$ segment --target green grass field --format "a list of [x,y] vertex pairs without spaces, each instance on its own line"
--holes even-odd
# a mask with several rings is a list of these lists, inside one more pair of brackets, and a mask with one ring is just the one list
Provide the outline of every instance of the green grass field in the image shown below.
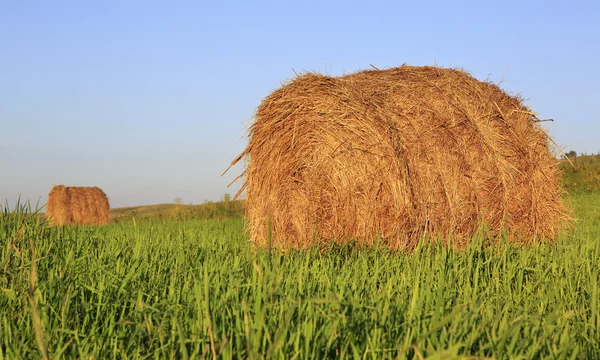
[[0,214],[0,359],[65,359],[127,359],[270,358],[291,359],[356,358],[453,358],[457,357],[583,359],[600,358],[600,193],[581,190],[567,197],[579,221],[555,243],[517,249],[501,240],[476,237],[469,248],[459,253],[442,245],[424,245],[412,254],[394,253],[384,249],[343,246],[321,252],[315,249],[280,254],[254,249],[247,242],[241,217],[201,220],[148,217],[99,227],[49,228],[40,223],[42,218],[28,214],[26,209]]
[[117,208],[111,209],[113,220],[116,222],[130,221],[134,219],[139,220],[153,219],[154,220],[183,220],[192,219],[196,220],[201,219],[219,219],[243,216],[245,202],[241,200],[232,201],[209,202],[198,205],[172,204],[164,204],[140,206]]

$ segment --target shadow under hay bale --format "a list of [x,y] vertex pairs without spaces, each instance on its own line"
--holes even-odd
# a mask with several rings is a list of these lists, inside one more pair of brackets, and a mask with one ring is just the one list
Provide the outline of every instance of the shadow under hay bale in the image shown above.
[[479,81],[463,71],[434,67],[403,66],[384,70],[369,70],[339,77],[331,77],[313,73],[303,74],[266,97],[257,109],[254,122],[248,132],[249,145],[231,165],[245,159],[244,183],[237,196],[246,191],[249,234],[252,241],[261,246],[267,245],[268,233],[267,218],[271,219],[273,245],[282,248],[302,248],[320,242],[345,242],[353,239],[370,246],[378,236],[388,247],[412,249],[424,234],[464,243],[485,222],[493,236],[505,231],[511,241],[539,241],[553,238],[563,226],[569,217],[563,202],[557,162],[549,147],[549,138],[520,97],[510,96],[494,84]]
[[63,185],[59,185],[53,187],[49,194],[46,216],[50,220],[49,224],[53,226],[59,226],[71,224],[90,225],[99,225],[111,223],[111,216],[109,202],[105,193],[99,187],[67,187]]

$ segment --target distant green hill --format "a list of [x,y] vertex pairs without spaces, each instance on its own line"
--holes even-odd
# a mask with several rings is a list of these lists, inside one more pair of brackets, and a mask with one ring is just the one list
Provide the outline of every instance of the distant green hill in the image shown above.
[[166,204],[150,205],[129,207],[115,208],[111,209],[113,219],[117,222],[130,220],[134,218],[137,220],[146,219],[204,219],[227,218],[243,216],[244,211],[245,201],[241,200],[233,201],[232,200],[217,202],[208,202],[200,205]]
[[600,192],[600,155],[582,155],[578,156],[570,156],[571,164],[567,159],[561,160],[560,166],[563,173],[563,184],[566,190],[571,193],[583,193]]

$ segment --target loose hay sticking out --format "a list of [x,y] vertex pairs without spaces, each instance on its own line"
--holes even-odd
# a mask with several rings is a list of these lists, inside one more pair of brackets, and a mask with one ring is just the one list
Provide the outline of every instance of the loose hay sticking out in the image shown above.
[[246,189],[250,239],[258,245],[267,245],[267,218],[271,218],[274,245],[283,248],[298,248],[324,241],[343,242],[354,239],[371,246],[377,237],[392,248],[412,248],[424,234],[463,242],[485,222],[494,236],[505,230],[512,241],[536,241],[553,238],[568,219],[568,212],[560,198],[562,193],[556,159],[550,151],[547,134],[534,120],[534,116],[519,97],[509,96],[494,84],[479,81],[462,71],[433,67],[404,66],[385,70],[369,70],[339,77],[333,77],[310,73],[302,75],[268,96],[260,105],[248,134],[250,144],[232,165],[246,157],[245,181],[239,194]]
[[61,226],[67,224],[96,225],[107,224],[111,222],[110,206],[106,195],[99,187],[67,187],[63,185],[59,185],[53,187],[49,194],[46,215],[50,220],[50,224]]

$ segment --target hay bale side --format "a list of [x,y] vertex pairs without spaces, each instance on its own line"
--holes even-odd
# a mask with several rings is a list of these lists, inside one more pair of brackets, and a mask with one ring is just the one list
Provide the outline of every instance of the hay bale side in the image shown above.
[[339,77],[333,77],[310,73],[302,75],[268,96],[260,105],[248,134],[248,147],[231,165],[243,159],[247,160],[242,191],[246,190],[248,226],[251,240],[258,245],[267,245],[267,218],[271,216],[274,245],[283,248],[299,248],[325,241],[345,242],[352,239],[371,245],[378,236],[391,248],[412,248],[424,234],[465,242],[485,222],[494,236],[504,230],[512,241],[534,241],[553,238],[568,219],[568,212],[561,200],[562,193],[557,162],[550,150],[547,133],[533,120],[534,116],[519,97],[510,96],[492,83],[479,81],[463,71],[433,67],[404,66],[385,70],[369,70]]
[[50,225],[59,226],[71,224],[90,225],[97,225],[108,224],[111,220],[110,207],[108,199],[105,193],[99,187],[67,187],[63,185],[57,185],[50,191],[47,206],[46,215],[50,220]]
[[62,185],[59,185],[52,188],[49,194],[46,212],[46,217],[49,218],[51,217],[50,222],[51,225],[56,225],[60,226],[67,224],[73,223],[73,219],[71,209],[71,200],[66,186]]
[[97,219],[98,224],[107,224],[111,222],[111,214],[109,201],[106,195],[99,187],[94,187],[89,190],[89,197],[95,205],[94,208],[94,218]]

